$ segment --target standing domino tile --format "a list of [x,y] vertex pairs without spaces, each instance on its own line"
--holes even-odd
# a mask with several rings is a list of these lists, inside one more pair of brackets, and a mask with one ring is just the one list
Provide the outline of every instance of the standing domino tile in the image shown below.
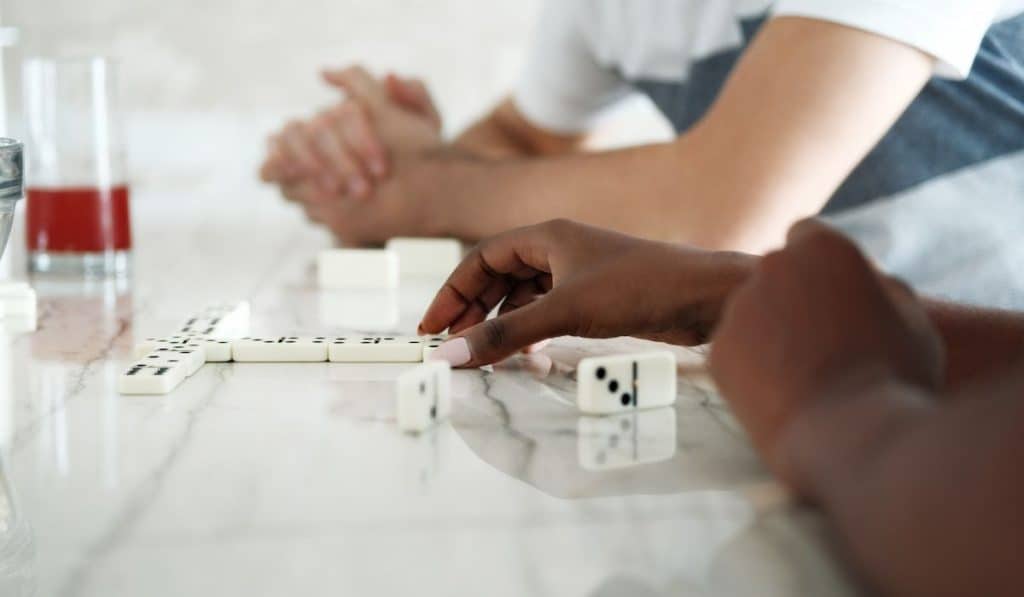
[[436,336],[431,336],[423,338],[422,360],[427,362],[429,355],[448,339],[448,335],[438,335]]
[[391,336],[383,337],[363,336],[350,336],[331,339],[328,349],[328,360],[332,362],[418,362],[422,360],[423,352],[423,341],[417,337],[409,337]]
[[648,410],[638,410],[609,416],[581,416],[577,422],[578,445],[578,458],[581,468],[594,471],[614,469],[662,461],[672,458],[676,451],[676,410],[667,406]]
[[187,376],[187,368],[184,363],[173,359],[163,358],[148,359],[132,364],[126,372],[121,375],[118,381],[118,391],[122,394],[167,394],[180,384]]
[[407,432],[421,432],[427,430],[436,422],[447,418],[451,410],[451,369],[447,362],[435,361],[420,365],[400,375],[397,380],[397,423],[400,430]]
[[37,296],[35,292],[28,284],[21,282],[0,282],[0,301],[5,307],[5,313],[8,315],[31,315],[34,319],[37,309]]
[[37,321],[37,296],[35,292],[28,284],[21,282],[0,282],[0,317],[6,318],[5,324],[9,327],[13,324],[19,331],[32,331],[36,329]]
[[287,337],[259,338],[249,337],[233,341],[231,345],[233,361],[238,362],[325,362],[328,358],[328,339],[324,337]]
[[677,376],[675,356],[670,351],[638,354],[587,358],[580,361],[577,372],[578,395],[577,406],[581,412],[589,414],[606,414],[622,412],[633,409],[651,408],[672,405],[676,400]]
[[397,255],[393,251],[377,249],[330,249],[321,252],[318,256],[317,265],[319,287],[326,289],[357,289],[394,288],[398,286],[398,272],[399,264]]
[[393,238],[387,242],[387,248],[398,255],[400,274],[404,276],[446,275],[452,272],[462,259],[462,245],[458,240],[446,238]]

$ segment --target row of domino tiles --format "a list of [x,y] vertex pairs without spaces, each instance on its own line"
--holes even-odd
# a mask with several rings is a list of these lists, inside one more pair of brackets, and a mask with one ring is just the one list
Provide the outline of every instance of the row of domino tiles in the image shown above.
[[[377,336],[311,337],[286,336],[270,338],[241,336],[249,332],[249,304],[241,303],[210,306],[188,319],[177,333],[171,336],[148,338],[134,348],[135,360],[119,378],[118,389],[121,394],[168,394],[207,363],[228,362],[271,363],[276,362],[375,362],[420,363],[445,340],[444,336],[418,337]],[[401,430],[419,433],[450,414],[451,368],[446,362],[428,362],[402,373],[396,383],[397,424]]]
[[176,353],[194,354],[202,362],[277,363],[325,362],[348,363],[412,363],[426,361],[431,353],[445,341],[446,336],[414,337],[390,336],[369,336],[307,337],[291,336],[269,337],[244,337],[232,340],[204,335],[179,334],[161,338],[148,338],[134,348],[134,356],[138,359]]
[[[237,337],[248,332],[249,308],[247,303],[211,307],[190,318],[176,335],[160,338],[149,338],[136,347],[135,356],[138,360],[119,379],[119,391],[126,394],[166,394],[208,362],[271,363],[275,362],[394,363],[415,363],[428,361],[430,353],[447,340],[445,336],[420,337],[384,336],[319,336]],[[677,368],[675,355],[670,352],[657,352],[593,357],[582,359],[577,368],[577,407],[582,413],[604,415],[674,405],[677,392]],[[444,384],[434,384],[439,388],[448,387]]]

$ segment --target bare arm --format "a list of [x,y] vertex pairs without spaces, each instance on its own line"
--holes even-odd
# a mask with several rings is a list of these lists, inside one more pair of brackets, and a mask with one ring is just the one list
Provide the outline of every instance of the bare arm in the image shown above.
[[709,363],[717,385],[765,461],[799,495],[822,508],[835,529],[846,557],[880,594],[901,596],[1024,595],[1024,567],[1020,567],[1024,520],[1019,507],[1024,494],[1024,359],[1002,375],[986,375],[982,384],[968,384],[944,399],[942,334],[931,323],[919,300],[893,279],[879,275],[851,242],[821,226],[809,221],[793,228],[786,247],[763,258],[744,286],[735,290],[715,336]]
[[586,135],[561,135],[536,126],[524,117],[511,99],[505,99],[482,119],[472,125],[452,142],[453,147],[477,156],[501,159],[552,156],[573,152],[582,149]]
[[933,397],[916,388],[890,382],[830,397],[794,423],[784,441],[784,449],[797,476],[797,489],[821,505],[837,529],[844,549],[860,572],[889,595],[1020,595],[1024,590],[1024,570],[1018,562],[1024,541],[1024,518],[1019,511],[1024,495],[1024,378],[1018,370],[1016,377],[971,388],[970,398],[936,405]]
[[409,164],[412,180],[404,189],[416,194],[438,215],[438,227],[427,233],[452,235],[475,240],[517,226],[563,217],[657,239],[688,242],[703,247],[760,251],[781,241],[786,228],[798,218],[818,211],[835,189],[906,108],[930,76],[932,60],[921,52],[879,36],[825,22],[789,17],[771,20],[746,53],[717,101],[703,121],[675,142],[596,154],[574,154],[551,159],[479,160],[443,150]]

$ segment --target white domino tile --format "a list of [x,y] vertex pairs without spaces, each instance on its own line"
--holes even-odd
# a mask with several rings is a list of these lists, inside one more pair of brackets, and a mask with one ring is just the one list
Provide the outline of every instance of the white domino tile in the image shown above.
[[162,346],[182,346],[191,344],[202,348],[206,362],[228,362],[232,360],[231,349],[231,342],[227,340],[221,340],[200,336],[178,335],[147,338],[135,346],[133,354],[135,358],[141,358]]
[[423,337],[422,361],[428,361],[429,355],[448,339],[448,335],[436,335]]
[[668,406],[646,410],[636,410],[621,414],[602,416],[580,416],[577,423],[578,459],[581,467],[586,470],[598,471],[622,468],[668,460],[676,454],[677,445],[676,410],[672,407]]
[[177,387],[187,376],[187,369],[184,364],[171,362],[163,359],[144,359],[146,360],[134,363],[118,378],[118,391],[122,394],[167,394]]
[[5,315],[30,315],[35,316],[37,308],[37,297],[35,292],[28,284],[21,282],[0,282],[0,304],[4,304]]
[[206,363],[218,363],[229,362],[233,360],[232,353],[232,344],[230,340],[217,339],[213,338],[197,338],[197,342],[204,349]]
[[328,347],[329,337],[302,337],[286,336],[284,337],[249,337],[236,340],[231,343],[232,358],[236,362],[326,362],[328,358]]
[[577,370],[577,406],[581,412],[589,414],[612,414],[637,409],[653,408],[671,405],[675,402],[677,390],[676,356],[669,352],[652,352],[639,354],[593,357],[581,360]]
[[319,253],[317,261],[317,272],[319,286],[324,289],[360,289],[397,288],[399,279],[399,258],[394,252],[384,249],[329,249]]
[[248,302],[242,301],[241,302],[212,305],[205,308],[187,319],[179,329],[178,333],[182,335],[199,336],[220,339],[233,339],[249,335],[250,307]]
[[166,362],[174,364],[179,363],[185,366],[187,378],[193,375],[206,363],[203,349],[197,344],[191,343],[184,345],[178,345],[158,344],[152,352],[140,358],[138,362]]
[[451,411],[451,369],[447,362],[435,361],[420,365],[400,375],[396,383],[397,425],[401,431],[416,433],[427,430],[437,422],[447,419]]
[[387,248],[397,254],[399,263],[399,269],[402,276],[445,276],[451,273],[460,262],[462,258],[462,245],[458,240],[447,238],[395,238],[388,241]]
[[328,360],[332,362],[420,362],[423,357],[423,341],[418,337],[390,336],[348,336],[331,338],[328,348]]
[[34,331],[37,325],[37,296],[34,290],[27,284],[23,282],[0,282],[0,316],[3,320],[5,328],[21,332]]
[[134,358],[141,358],[162,346],[174,346],[172,347],[186,346],[197,342],[198,337],[178,334],[162,337],[148,337],[134,346],[133,351]]

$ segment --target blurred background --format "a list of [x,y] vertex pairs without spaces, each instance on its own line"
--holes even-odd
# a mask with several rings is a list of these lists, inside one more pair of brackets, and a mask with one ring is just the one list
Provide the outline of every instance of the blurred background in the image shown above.
[[[361,62],[375,69],[389,69],[426,76],[455,120],[463,121],[507,88],[521,61],[537,7],[537,0],[510,2],[491,0],[302,0],[290,2],[266,0],[5,0],[2,6],[3,22],[21,29],[21,44],[11,53],[13,66],[24,56],[36,54],[102,54],[117,58],[121,64],[126,105],[145,110],[264,114],[291,114],[297,106],[309,107],[330,102],[334,95],[320,84],[316,72],[320,67]],[[17,72],[8,72],[9,81],[16,82]]]
[[21,66],[24,57],[38,55],[107,55],[119,61],[122,106],[126,115],[130,167],[135,184],[173,184],[184,176],[194,185],[196,175],[213,174],[235,176],[251,172],[261,153],[265,136],[289,117],[311,114],[339,96],[319,81],[319,68],[361,62],[372,68],[419,74],[428,80],[446,115],[446,129],[455,130],[508,89],[522,60],[538,1],[513,2],[468,0],[301,0],[294,2],[259,0],[5,0],[0,5],[0,21],[20,30],[20,42],[8,51],[6,72],[11,132],[21,135]]
[[[523,59],[541,0],[295,0],[1,0],[1,23],[20,30],[20,42],[6,53],[6,75],[11,131],[20,135],[20,77],[23,58],[35,55],[109,55],[119,60],[123,108],[127,117],[129,161],[133,183],[171,185],[182,176],[250,174],[262,154],[265,136],[289,118],[310,115],[340,96],[319,80],[318,69],[361,62],[379,75],[389,70],[426,79],[444,115],[444,129],[452,135],[512,88]],[[634,126],[609,132],[612,143],[663,134],[663,123],[638,99],[631,107]]]
[[[459,130],[512,88],[522,63],[540,1],[455,0],[173,0],[1,0],[0,21],[20,29],[20,42],[7,52],[7,84],[12,132],[20,135],[21,59],[37,55],[106,55],[119,60],[123,109],[127,116],[129,161],[133,183],[172,185],[184,175],[191,180],[214,165],[218,176],[251,174],[267,134],[291,117],[310,115],[340,96],[320,82],[318,69],[360,62],[379,75],[389,70],[425,78],[445,116],[445,128],[449,135]],[[608,144],[666,135],[663,123],[639,98],[623,109],[633,112],[632,124],[609,131]]]

